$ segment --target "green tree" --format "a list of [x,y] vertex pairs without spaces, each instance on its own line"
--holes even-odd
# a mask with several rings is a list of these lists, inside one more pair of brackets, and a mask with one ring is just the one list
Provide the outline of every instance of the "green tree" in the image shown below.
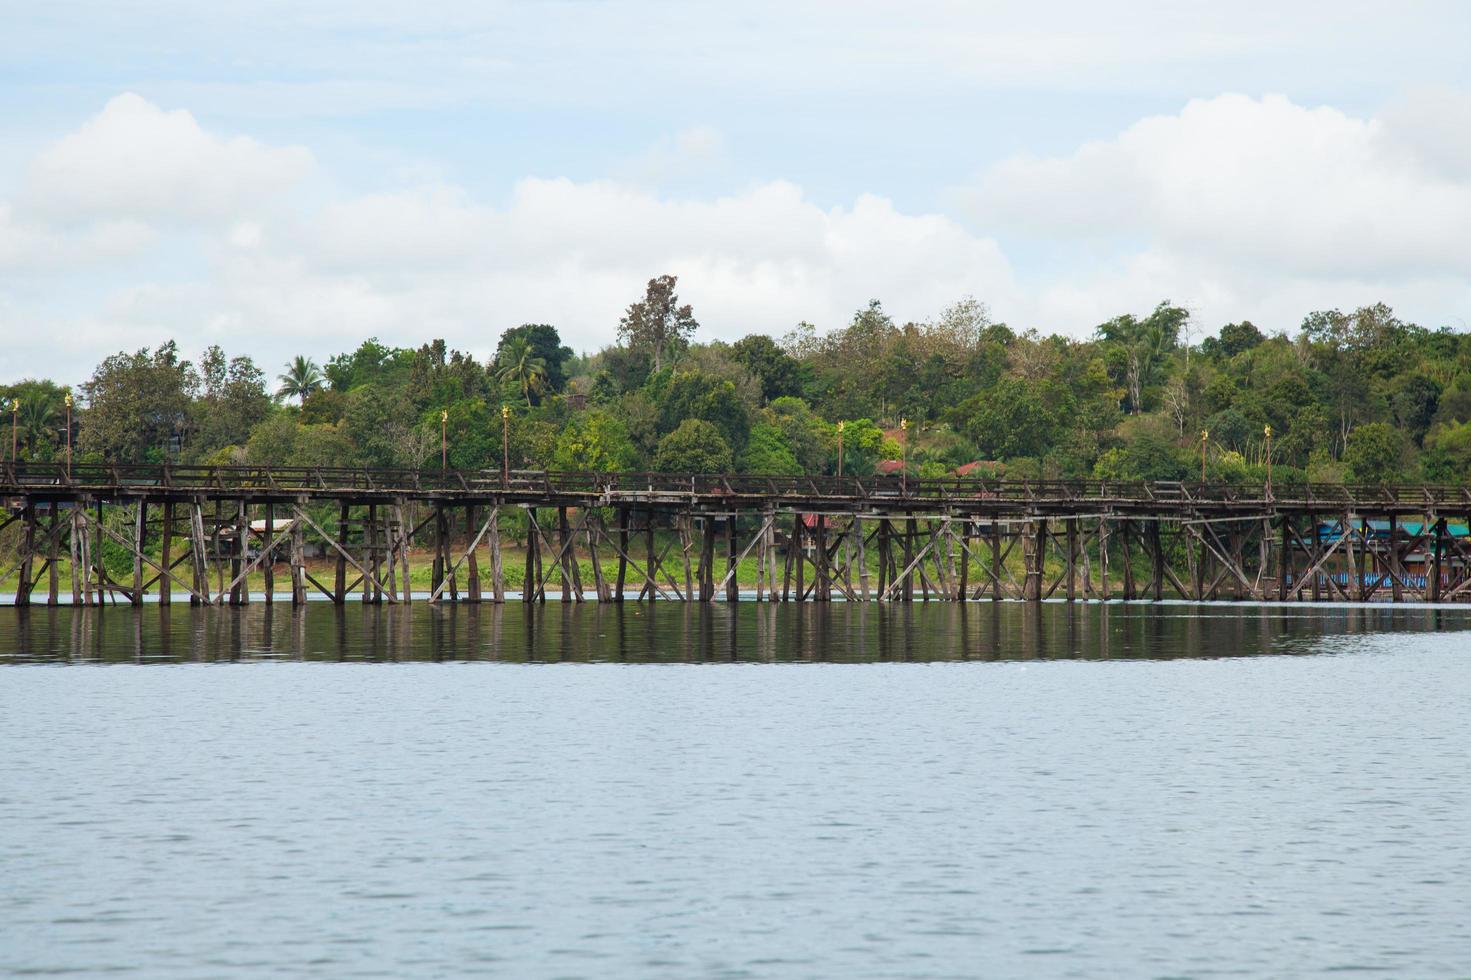
[[507,346],[520,343],[523,339],[530,348],[532,356],[540,359],[544,367],[544,390],[549,393],[562,393],[566,388],[567,382],[566,363],[574,354],[571,348],[563,345],[558,332],[553,326],[545,324],[523,324],[503,332],[498,342],[495,361],[501,363],[501,353]]
[[656,469],[662,472],[675,473],[726,473],[732,469],[732,450],[717,427],[701,419],[686,419],[672,432],[660,440],[655,461]]
[[803,470],[781,430],[768,422],[762,421],[752,427],[749,440],[740,458],[739,467],[743,472],[759,475],[781,476],[800,475]]
[[797,360],[776,344],[772,338],[763,334],[751,334],[731,344],[731,353],[735,360],[747,369],[760,382],[763,404],[784,396],[801,396],[803,380],[803,367]]
[[1371,422],[1357,427],[1349,434],[1343,458],[1352,480],[1362,483],[1389,483],[1403,478],[1407,445],[1404,434],[1384,422]]
[[553,462],[555,469],[566,471],[618,472],[633,469],[638,460],[626,425],[616,415],[603,411],[590,411],[570,419],[558,436]]
[[281,399],[297,398],[303,404],[307,397],[324,387],[326,379],[317,364],[311,359],[302,355],[298,355],[286,364],[286,371],[277,377],[281,383],[276,392],[276,398]]
[[537,355],[530,339],[524,334],[511,339],[500,348],[497,361],[496,376],[502,383],[512,385],[524,398],[529,409],[533,406],[533,393],[539,395],[543,389],[547,378],[547,365],[543,358]]
[[680,305],[675,291],[677,276],[663,275],[648,281],[644,298],[630,305],[621,320],[618,328],[620,337],[630,348],[647,350],[651,356],[655,373],[663,369],[665,356],[682,349],[698,326],[689,304]]
[[183,432],[189,415],[191,397],[199,382],[189,363],[178,358],[177,345],[171,340],[152,351],[146,348],[131,354],[120,352],[105,358],[80,390],[87,407],[80,418],[79,449],[107,460],[127,463],[162,461]]
[[204,352],[200,362],[202,389],[192,412],[194,433],[189,451],[195,459],[206,457],[228,446],[243,446],[248,439],[252,428],[272,410],[272,400],[267,391],[265,376],[249,357],[241,356],[228,359],[220,347],[212,346]]

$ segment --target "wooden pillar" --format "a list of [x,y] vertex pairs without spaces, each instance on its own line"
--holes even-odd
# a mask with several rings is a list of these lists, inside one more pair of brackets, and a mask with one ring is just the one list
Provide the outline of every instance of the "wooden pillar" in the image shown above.
[[[290,574],[293,606],[303,606],[307,600],[307,584],[305,576],[305,524],[299,517],[293,515],[293,521],[290,533]],[[297,500],[297,507],[304,509],[307,503],[306,498],[300,496]]]
[[1392,512],[1389,516],[1389,534],[1388,555],[1389,571],[1391,579],[1393,602],[1398,603],[1403,602],[1402,563],[1400,553],[1398,516]]
[[1026,544],[1026,569],[1024,583],[1024,599],[1034,602],[1042,599],[1043,581],[1048,533],[1046,518],[1036,517],[1030,524],[1030,531]]
[[1106,602],[1111,599],[1111,593],[1109,575],[1109,540],[1111,536],[1109,525],[1106,518],[1099,518],[1098,527],[1098,542],[1100,593],[1101,599]]
[[1002,528],[998,515],[993,515],[990,527],[990,559],[991,571],[992,601],[999,601],[1002,597]]
[[[333,600],[338,605],[345,603],[347,582],[346,577],[348,567],[345,556],[341,551],[337,551]],[[349,521],[349,506],[345,501],[339,504],[339,518],[337,526],[337,543],[344,552],[347,548],[347,544]]]
[[620,603],[624,601],[624,595],[627,567],[627,554],[629,546],[628,525],[630,510],[626,507],[619,507],[616,512],[616,518],[618,525],[618,557],[615,583],[613,597],[613,601]]
[[730,602],[739,602],[739,587],[737,566],[738,560],[738,547],[736,514],[732,513],[725,519],[726,541],[726,575],[727,579],[725,601]]
[[573,583],[572,569],[576,561],[575,545],[572,543],[566,506],[557,507],[558,529],[557,547],[561,558],[559,565],[561,588],[561,598],[565,601],[571,601],[575,595],[576,601],[581,601],[580,590],[574,590]]
[[905,576],[901,584],[902,594],[902,601],[909,603],[913,601],[913,593],[914,573],[910,567],[913,562],[915,542],[915,523],[912,511],[906,513],[905,525],[903,535],[903,566],[900,573]]
[[1078,518],[1067,518],[1066,523],[1066,598],[1071,603],[1077,599],[1076,582],[1076,566],[1078,555]]
[[826,515],[819,514],[816,518],[814,541],[814,553],[816,560],[815,579],[816,601],[826,602],[831,600],[830,569],[827,554]]
[[190,534],[191,560],[194,570],[194,593],[190,598],[190,606],[199,605],[211,595],[209,579],[207,540],[203,517],[203,499],[196,497],[190,508]]
[[1152,596],[1155,601],[1160,601],[1163,597],[1164,571],[1165,564],[1160,529],[1160,521],[1157,517],[1149,523],[1150,531],[1149,536],[1153,562],[1152,587]]
[[492,591],[493,601],[498,604],[504,603],[504,577],[500,535],[498,523],[499,502],[491,511],[487,533],[490,539],[490,551],[492,578]]
[[1426,589],[1426,594],[1428,602],[1437,603],[1441,601],[1442,548],[1442,542],[1445,532],[1445,521],[1433,514],[1430,517],[1432,523],[1431,566]]
[[1286,601],[1288,597],[1290,579],[1294,576],[1293,544],[1291,535],[1292,523],[1290,515],[1283,513],[1280,518],[1280,551],[1278,559],[1278,601]]
[[[264,579],[264,601],[268,604],[274,604],[274,570],[275,560],[273,552],[267,554],[263,557],[261,565]],[[265,531],[263,539],[263,547],[270,549],[275,536],[274,507],[273,503],[268,502],[265,506]]]
[[687,511],[676,517],[677,532],[682,558],[685,601],[691,601],[694,594],[694,584],[692,571],[691,552],[693,548],[692,515]]
[[[174,502],[165,500],[162,510],[161,539],[161,565],[163,569],[173,572],[172,551],[174,524]],[[172,580],[166,575],[160,575],[158,583],[158,601],[161,606],[171,606]]]
[[80,560],[80,536],[81,532],[80,517],[80,502],[74,502],[69,517],[70,524],[68,533],[70,577],[72,601],[73,607],[83,603],[81,588],[83,572]]
[[146,523],[147,505],[141,497],[135,505],[134,520],[132,593],[130,601],[133,606],[138,607],[143,603],[144,562],[143,557],[146,539]]
[[855,559],[857,563],[862,601],[869,602],[871,595],[870,588],[869,571],[866,559],[866,545],[862,519],[855,515],[852,519],[850,530],[855,542]]
[[805,602],[805,560],[804,547],[806,539],[806,525],[802,514],[794,514],[793,529],[793,534],[796,569],[796,602]]
[[714,585],[713,576],[715,541],[716,536],[714,518],[707,514],[703,519],[702,547],[699,562],[699,594],[701,603],[714,602]]
[[888,587],[891,581],[889,574],[889,569],[891,558],[891,544],[890,537],[891,527],[888,516],[879,518],[879,525],[877,533],[877,544],[879,567],[878,571],[877,594],[881,597],[886,596]]
[[594,528],[602,529],[602,518],[590,513],[584,525],[585,540],[594,578],[596,601],[600,603],[612,603],[611,589],[603,574],[599,549],[599,542]]
[[527,538],[524,566],[522,597],[523,603],[530,603],[534,601],[540,584],[534,579],[538,548],[537,539],[538,535],[534,516],[535,508],[526,508],[525,513],[528,519]]
[[47,537],[48,605],[55,606],[59,603],[58,536],[60,532],[59,517],[59,503],[53,500],[50,506],[49,525]]
[[243,605],[248,599],[248,589],[243,578],[239,578],[246,561],[245,555],[249,537],[249,524],[245,500],[240,500],[237,505],[235,517],[236,545],[230,564],[230,581],[239,580],[231,590],[230,605]]
[[478,565],[477,548],[468,546],[475,542],[475,537],[479,532],[479,526],[476,522],[477,508],[473,503],[466,506],[466,532],[469,537],[467,541],[468,550],[465,560],[466,566],[468,601],[472,603],[480,603],[482,599],[482,590]]
[[1121,553],[1123,568],[1123,594],[1122,598],[1126,601],[1133,601],[1136,597],[1132,549],[1132,528],[1133,522],[1131,518],[1126,518],[1120,522],[1120,531]]
[[22,512],[22,528],[21,561],[18,574],[18,581],[14,602],[15,606],[29,606],[32,587],[32,572],[35,543],[36,520],[34,503],[27,499]]
[[409,554],[412,544],[410,532],[412,528],[406,519],[401,501],[395,501],[394,508],[394,517],[400,528],[399,539],[399,557],[401,576],[401,598],[404,604],[412,603],[412,586]]
[[648,508],[645,512],[645,550],[646,554],[645,573],[645,582],[639,597],[641,601],[646,598],[652,603],[657,595],[656,576],[656,563],[657,559],[654,529],[654,512]]

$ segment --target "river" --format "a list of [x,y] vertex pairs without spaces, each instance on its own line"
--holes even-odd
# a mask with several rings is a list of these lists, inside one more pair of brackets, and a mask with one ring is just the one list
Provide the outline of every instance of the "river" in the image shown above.
[[1362,970],[1399,978],[1471,975],[1467,756],[1471,756],[1471,611],[1454,608],[1149,604],[561,605],[275,607],[0,611],[0,973],[182,977],[280,975],[334,977],[1284,977]]

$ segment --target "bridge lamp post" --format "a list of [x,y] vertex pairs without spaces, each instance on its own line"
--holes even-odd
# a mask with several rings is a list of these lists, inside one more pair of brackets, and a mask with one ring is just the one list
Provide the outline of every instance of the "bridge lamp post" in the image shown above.
[[508,488],[509,482],[508,474],[509,470],[508,462],[509,458],[508,446],[509,444],[508,431],[510,411],[508,406],[503,404],[501,408],[501,414],[503,425],[503,439],[502,472],[503,489]]
[[69,480],[71,476],[72,458],[72,414],[73,398],[69,391],[64,398],[66,413],[66,472]]
[[837,446],[837,476],[841,479],[843,472],[843,436],[845,425],[845,421],[841,420],[836,423],[836,430],[838,439]]
[[447,410],[441,410],[442,439],[442,473],[447,471],[447,419],[448,415]]
[[907,495],[907,430],[909,424],[907,418],[901,418],[900,424],[901,432],[901,495]]
[[1209,436],[1208,430],[1202,430],[1200,438],[1201,450],[1201,482],[1203,485],[1206,481],[1206,470],[1207,448]]
[[1272,481],[1272,426],[1266,425],[1264,429],[1266,460],[1266,492],[1269,497],[1271,493]]

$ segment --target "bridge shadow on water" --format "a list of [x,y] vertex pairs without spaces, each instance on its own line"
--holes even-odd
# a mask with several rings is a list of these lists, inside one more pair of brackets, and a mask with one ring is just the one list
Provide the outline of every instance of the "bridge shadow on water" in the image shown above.
[[1316,653],[1334,649],[1334,638],[1375,633],[1471,630],[1471,609],[1439,607],[1152,603],[1047,603],[821,604],[551,603],[543,605],[506,604],[381,606],[310,603],[301,608],[257,603],[242,607],[0,608],[0,663],[201,663],[262,661],[383,662],[479,661],[516,663],[913,662],[1062,660],[1152,660]]

